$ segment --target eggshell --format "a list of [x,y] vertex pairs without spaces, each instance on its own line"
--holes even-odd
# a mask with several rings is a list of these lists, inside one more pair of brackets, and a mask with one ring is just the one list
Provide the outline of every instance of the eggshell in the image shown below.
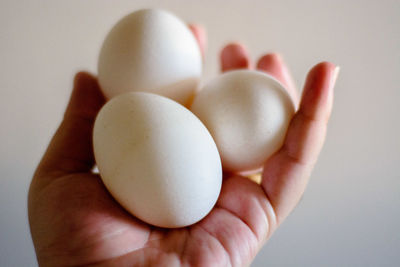
[[289,122],[295,111],[294,105],[285,89],[277,80],[262,72],[246,70],[236,70],[221,75],[210,82],[202,89],[196,97],[191,108],[192,112],[197,115],[210,131],[216,143],[220,153],[224,170],[236,172],[250,171],[260,168],[270,156],[282,146]]
[[143,91],[155,93],[168,97],[185,105],[191,101],[196,90],[202,71],[202,63],[201,52],[194,36],[186,24],[173,15],[165,11],[156,9],[145,9],[131,13],[119,21],[108,34],[101,49],[98,62],[98,76],[100,85],[106,98],[111,98],[119,94],[134,91]]
[[209,132],[199,119],[187,109],[181,105],[167,98],[154,94],[139,92],[134,92],[121,95],[110,100],[100,111],[95,121],[93,137],[95,158],[102,180],[109,191],[119,203],[135,216],[144,221],[153,225],[170,228],[187,226],[197,222],[207,215],[216,202],[220,192],[222,179],[222,169],[218,150]]

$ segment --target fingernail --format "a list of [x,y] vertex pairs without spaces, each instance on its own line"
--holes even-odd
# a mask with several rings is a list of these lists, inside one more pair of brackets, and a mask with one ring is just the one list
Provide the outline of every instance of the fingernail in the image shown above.
[[337,79],[339,74],[340,68],[339,66],[336,66],[331,77],[329,92],[328,94],[329,96],[330,101],[333,101],[334,89]]
[[335,85],[337,79],[339,74],[340,68],[339,66],[336,66],[334,70],[333,74],[331,78],[331,84],[330,82],[331,88],[330,87],[331,91]]

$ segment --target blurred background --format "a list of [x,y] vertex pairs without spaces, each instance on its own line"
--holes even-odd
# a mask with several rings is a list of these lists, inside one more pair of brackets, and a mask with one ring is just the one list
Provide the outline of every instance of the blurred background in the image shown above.
[[400,122],[399,118],[400,82],[400,1],[351,1],[347,0],[327,1],[306,0],[302,1],[221,1],[143,1],[70,0],[66,1],[26,1],[0,0],[0,266],[37,266],[27,219],[27,192],[32,174],[61,118],[70,94],[74,74],[79,70],[88,70],[95,73],[99,49],[106,34],[117,20],[131,11],[145,7],[156,7],[168,9],[186,21],[200,23],[207,27],[209,42],[204,69],[204,82],[219,73],[219,50],[229,41],[242,41],[249,49],[254,62],[265,52],[277,51],[283,55],[300,90],[308,70],[319,61],[329,60],[342,67],[336,87],[335,103],[326,143],[307,190],[298,207],[260,252],[251,266],[400,266]]

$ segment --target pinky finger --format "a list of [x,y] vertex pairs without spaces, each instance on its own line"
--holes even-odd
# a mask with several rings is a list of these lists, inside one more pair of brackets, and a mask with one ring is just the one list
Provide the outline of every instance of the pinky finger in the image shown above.
[[292,78],[288,68],[280,55],[276,53],[272,53],[264,55],[260,58],[257,64],[257,69],[265,72],[273,76],[278,80],[286,87],[287,91],[291,97],[297,108],[299,101],[299,95]]

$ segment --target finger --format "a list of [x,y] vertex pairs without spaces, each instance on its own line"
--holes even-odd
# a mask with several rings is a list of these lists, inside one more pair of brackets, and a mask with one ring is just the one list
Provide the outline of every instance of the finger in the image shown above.
[[266,198],[264,192],[260,186],[246,178],[238,176],[230,176],[225,179],[217,202],[213,210],[207,217],[193,228],[200,227],[205,230],[204,234],[213,236],[222,246],[229,256],[230,260],[232,266],[249,266],[249,262],[253,259],[261,246],[270,235],[276,227],[275,222],[274,214],[270,204]]
[[262,185],[275,210],[278,222],[283,220],[297,204],[305,189],[309,176],[324,142],[327,125],[332,106],[333,96],[333,89],[338,73],[338,69],[331,63],[323,62],[312,68],[308,75],[305,85],[299,109],[291,121],[288,130],[284,144],[278,152],[268,160],[264,167]]
[[246,48],[242,45],[238,43],[233,43],[226,46],[225,46],[221,52],[220,58],[221,62],[221,68],[222,72],[238,69],[249,69],[250,67],[250,61],[248,53]]
[[270,54],[266,54],[260,58],[257,64],[257,69],[266,72],[274,77],[278,80],[284,85],[296,106],[299,102],[299,96],[288,68],[280,55],[275,53]]
[[90,171],[94,164],[94,159],[92,145],[92,130],[95,117],[105,101],[95,77],[87,73],[82,72],[75,75],[74,86],[69,103],[62,122],[52,139],[48,148],[38,168],[35,176],[47,176],[44,174],[52,174],[57,175],[78,172],[85,172]]
[[194,35],[199,45],[202,56],[204,59],[206,51],[207,47],[207,34],[205,29],[203,26],[196,24],[190,24],[189,27],[192,32]]

